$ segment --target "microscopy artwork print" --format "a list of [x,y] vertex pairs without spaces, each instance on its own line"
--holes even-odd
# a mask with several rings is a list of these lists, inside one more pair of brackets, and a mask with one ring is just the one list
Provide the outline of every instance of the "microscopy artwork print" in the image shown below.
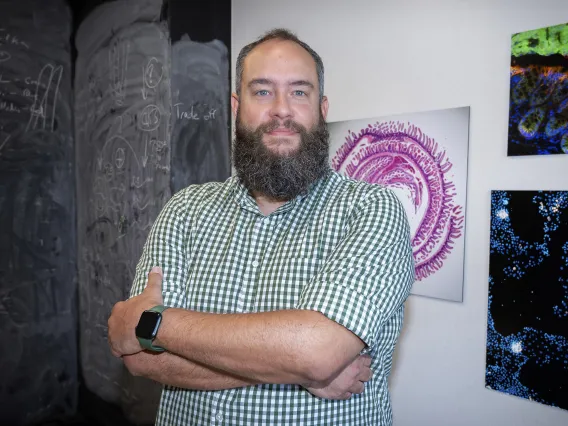
[[508,156],[563,154],[568,154],[568,24],[563,24],[520,33],[512,35],[510,78],[510,99],[508,135]]
[[568,191],[492,191],[491,199],[490,263],[486,365],[486,387],[495,390],[548,405],[568,409]]
[[415,260],[416,280],[411,292],[415,294],[455,301],[462,301],[467,167],[469,119],[469,107],[452,109],[330,123],[331,147],[330,151],[332,167],[339,172],[354,179],[387,186],[394,191],[404,206],[411,226],[413,252]]

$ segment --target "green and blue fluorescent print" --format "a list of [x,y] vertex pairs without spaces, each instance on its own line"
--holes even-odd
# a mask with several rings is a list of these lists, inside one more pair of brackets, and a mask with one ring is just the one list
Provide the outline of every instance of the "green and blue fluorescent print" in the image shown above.
[[508,156],[561,154],[568,154],[568,24],[564,24],[520,33],[512,35],[509,120],[508,135]]

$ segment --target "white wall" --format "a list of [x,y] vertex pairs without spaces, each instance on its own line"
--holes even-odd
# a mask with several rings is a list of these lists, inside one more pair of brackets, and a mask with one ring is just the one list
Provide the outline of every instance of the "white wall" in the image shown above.
[[464,303],[454,303],[414,296],[409,298],[405,327],[399,344],[391,385],[396,426],[492,426],[525,425],[568,426],[568,412],[489,390],[484,388],[490,197],[490,189],[568,189],[568,156],[506,158],[509,86],[510,38],[512,33],[568,22],[568,0],[377,0],[233,0],[233,68],[239,50],[266,30],[280,25],[293,30],[322,56],[326,69],[326,93],[330,100],[329,121],[343,120],[471,105],[470,150],[466,242]]

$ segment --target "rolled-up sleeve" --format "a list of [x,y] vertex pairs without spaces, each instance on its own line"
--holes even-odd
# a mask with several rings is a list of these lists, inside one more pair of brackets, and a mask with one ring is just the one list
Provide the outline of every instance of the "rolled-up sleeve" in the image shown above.
[[353,332],[369,347],[373,347],[382,327],[401,308],[408,296],[415,278],[409,226],[406,214],[401,203],[393,192],[386,188],[377,186],[372,188],[360,203],[354,207],[347,224],[344,237],[317,273],[304,288],[296,308],[317,311]]
[[186,303],[186,288],[189,260],[191,255],[187,241],[189,237],[189,224],[186,199],[186,192],[182,190],[176,194],[169,200],[161,211],[153,225],[144,246],[143,252],[137,266],[134,280],[131,288],[130,297],[134,297],[142,293],[147,284],[149,271],[155,266],[161,267],[163,272],[162,292],[164,299],[164,305],[171,307],[184,308]]

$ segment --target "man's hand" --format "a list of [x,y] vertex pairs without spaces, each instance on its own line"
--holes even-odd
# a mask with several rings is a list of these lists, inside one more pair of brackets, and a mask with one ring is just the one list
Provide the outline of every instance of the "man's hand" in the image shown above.
[[163,304],[162,287],[162,270],[158,267],[153,267],[150,273],[147,285],[141,294],[126,301],[115,303],[108,321],[108,339],[112,354],[117,357],[138,353],[143,350],[135,334],[135,329],[143,312],[157,305]]
[[321,398],[339,400],[345,400],[350,398],[354,394],[361,394],[364,390],[364,383],[371,379],[372,373],[370,368],[371,362],[371,357],[367,355],[361,355],[341,372],[334,380],[322,387],[310,387],[306,388],[310,393]]

